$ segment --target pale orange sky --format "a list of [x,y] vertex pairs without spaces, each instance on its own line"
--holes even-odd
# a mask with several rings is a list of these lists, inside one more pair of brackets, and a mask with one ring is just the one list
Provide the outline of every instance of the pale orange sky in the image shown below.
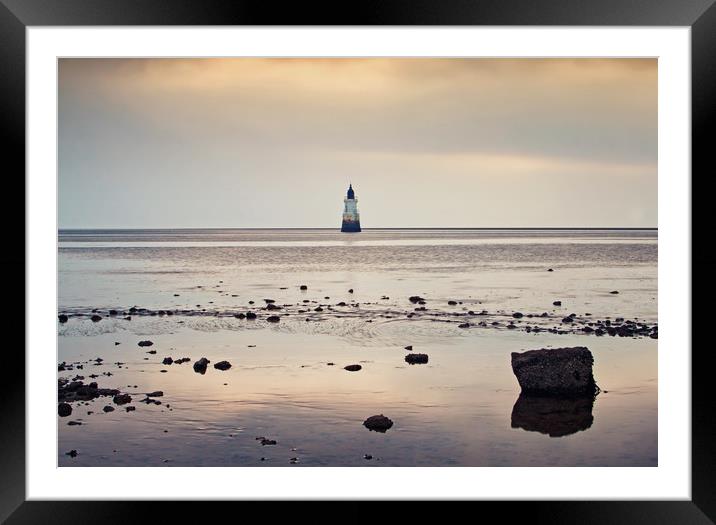
[[335,227],[340,224],[341,202],[349,180],[354,184],[364,227],[418,227],[657,226],[657,59],[266,59],[232,59],[61,59],[59,66],[59,227]]

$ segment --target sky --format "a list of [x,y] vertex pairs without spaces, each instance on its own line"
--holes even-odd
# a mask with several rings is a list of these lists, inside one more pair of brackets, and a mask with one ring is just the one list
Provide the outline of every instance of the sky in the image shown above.
[[657,59],[252,58],[192,59],[79,59],[59,59],[58,126],[59,228],[92,228],[339,227],[347,185],[353,183],[363,227],[657,227]]

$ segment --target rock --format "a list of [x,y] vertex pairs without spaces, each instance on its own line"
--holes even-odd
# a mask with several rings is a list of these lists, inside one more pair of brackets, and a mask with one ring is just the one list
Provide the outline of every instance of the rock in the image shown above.
[[612,294],[619,294],[619,291],[615,290],[608,293]]
[[593,357],[590,351],[585,347],[573,347],[569,348],[543,349],[527,351],[522,353],[512,352],[511,357],[513,371],[524,393],[529,394],[547,396],[585,396],[598,394],[598,388],[594,380],[592,371]]
[[278,441],[274,440],[265,438],[262,438],[260,442],[260,443],[262,446],[271,445],[276,445]]
[[453,300],[449,300],[451,301],[448,301],[448,305],[449,305],[453,306],[459,304],[455,301]]
[[155,392],[147,393],[146,396],[149,397],[163,397],[163,391],[153,391]]
[[393,426],[393,421],[381,414],[379,415],[375,415],[368,418],[362,424],[371,431],[375,431],[377,432],[384,433]]
[[555,306],[561,306],[562,304],[562,302],[558,300],[551,303]]
[[300,288],[300,290],[306,290],[308,289],[307,285],[301,285]]
[[118,405],[123,405],[131,402],[132,400],[131,396],[127,394],[121,394],[114,396],[113,401],[113,402]]
[[271,299],[264,299],[264,301],[268,304],[275,303],[275,300]]
[[562,323],[571,323],[573,322],[573,318],[571,316],[567,316],[567,317],[562,318]]
[[411,345],[409,345],[403,348],[406,350],[411,351],[413,350],[413,346]]
[[246,319],[249,320],[253,320],[257,318],[257,314],[249,311],[249,312],[246,313]]
[[546,271],[551,272],[555,271],[551,268],[550,268]]
[[230,369],[233,366],[227,361],[221,361],[215,364],[214,363],[214,368],[223,371]]
[[269,303],[266,307],[266,310],[280,310],[281,308],[281,307],[273,303]]
[[111,412],[115,410],[113,406],[108,405],[103,407],[103,411],[107,413],[107,412]]
[[421,301],[425,301],[422,297],[418,296],[410,296],[409,299],[410,302],[414,304],[420,303]]
[[365,454],[363,459],[370,460],[374,457],[373,456],[369,454]]
[[58,415],[61,417],[66,417],[72,414],[72,409],[71,405],[65,402],[61,402],[58,406]]
[[272,315],[274,316],[270,316],[265,320],[268,322],[274,323],[278,323],[280,321],[280,317],[278,316]]
[[352,364],[354,365],[349,365],[344,367],[345,370],[350,371],[358,371],[362,369],[362,366],[357,364]]
[[352,293],[350,294],[354,293],[354,291],[352,288],[348,290],[348,293]]
[[126,412],[136,411],[136,407],[132,406],[129,406],[125,407]]
[[170,365],[174,362],[173,361],[172,357],[165,357],[162,362],[162,364],[166,365]]
[[153,342],[149,340],[138,341],[138,346],[143,347],[148,347],[153,345]]
[[61,314],[57,316],[60,323],[66,323],[68,320],[68,316],[64,314]]
[[428,363],[428,354],[423,354],[416,353],[412,354],[407,354],[404,359],[408,363],[412,365],[415,364],[423,364]]
[[469,328],[471,325],[468,323],[463,323],[458,325],[458,328],[464,328],[462,329]]
[[102,317],[96,314],[91,316],[91,320],[94,322],[98,322],[102,320]]
[[206,373],[207,366],[210,362],[207,358],[203,357],[197,361],[193,364],[193,368],[195,372],[202,374]]
[[513,318],[519,318],[517,319],[524,317],[524,314],[520,312],[514,312],[512,315]]
[[78,455],[77,451],[73,449],[68,452],[66,452],[66,456],[67,455],[73,458],[77,456]]

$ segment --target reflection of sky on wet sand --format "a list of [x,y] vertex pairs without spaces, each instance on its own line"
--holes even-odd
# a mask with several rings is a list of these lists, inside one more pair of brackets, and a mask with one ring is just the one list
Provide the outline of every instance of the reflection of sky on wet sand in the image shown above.
[[[87,365],[81,375],[110,371],[115,375],[96,379],[103,386],[120,387],[129,392],[163,390],[172,410],[136,403],[142,396],[135,396],[136,411],[128,414],[121,408],[107,415],[100,411],[109,398],[91,402],[92,416],[76,406],[72,417],[60,420],[60,465],[283,465],[296,456],[302,465],[656,465],[656,341],[592,338],[588,344],[595,356],[595,378],[607,393],[598,396],[593,409],[594,424],[587,430],[560,439],[511,427],[511,413],[520,391],[509,365],[509,352],[526,348],[584,343],[584,338],[485,332],[430,346],[429,365],[406,365],[402,346],[354,347],[336,337],[289,333],[271,329],[240,332],[179,330],[173,334],[147,335],[155,342],[156,356],[136,346],[142,332],[141,321],[134,325],[137,335],[127,332],[88,337],[60,337],[60,354],[65,361],[103,357],[107,363],[126,362],[126,368]],[[234,366],[227,373],[210,368],[204,376],[194,373],[189,363],[164,367],[158,363],[167,355],[197,359],[205,355],[214,362],[227,358]],[[367,431],[361,424],[366,417],[383,412],[396,422],[385,435]],[[258,435],[278,440],[277,446],[260,446]],[[364,369],[354,373],[344,371],[343,365],[361,363]],[[63,453],[74,447],[81,454],[71,461]],[[82,418],[83,426],[67,426],[65,421]],[[366,453],[381,461],[362,459]],[[417,343],[414,351],[425,350]]]

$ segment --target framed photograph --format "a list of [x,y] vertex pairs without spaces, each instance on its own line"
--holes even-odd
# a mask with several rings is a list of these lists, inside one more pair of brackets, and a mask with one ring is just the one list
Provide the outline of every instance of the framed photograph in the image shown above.
[[[691,347],[692,173],[713,167],[705,132],[714,116],[716,8],[712,2],[542,2],[538,11],[532,2],[379,2],[362,5],[351,15],[242,2],[58,2],[1,0],[3,127],[12,168],[7,195],[26,194],[24,284],[9,279],[27,299],[24,365],[12,359],[2,437],[2,518],[10,522],[74,520],[91,505],[93,520],[137,520],[132,500],[493,501],[506,516],[543,522],[712,523],[715,515],[713,405],[707,392],[710,352]],[[7,272],[19,271],[21,256],[8,257]]]

